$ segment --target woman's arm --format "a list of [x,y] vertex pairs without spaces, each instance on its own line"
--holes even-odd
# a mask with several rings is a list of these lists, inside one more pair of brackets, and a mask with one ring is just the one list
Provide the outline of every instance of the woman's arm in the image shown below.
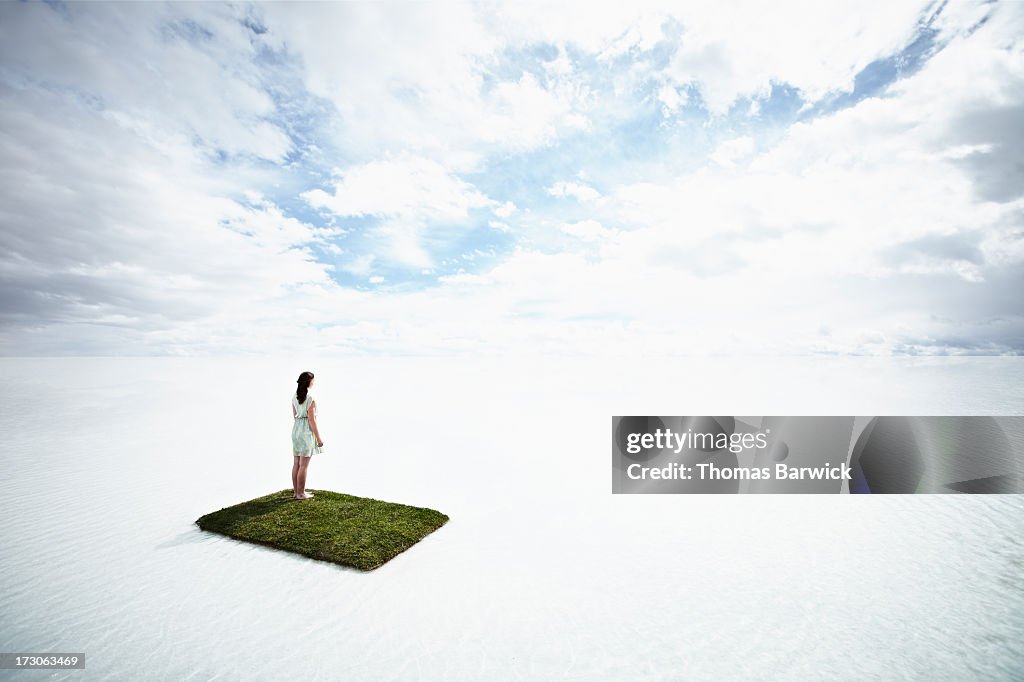
[[308,420],[312,431],[317,440],[322,444],[322,440],[319,434],[315,418],[315,408],[316,406],[315,401],[312,401],[307,411]]

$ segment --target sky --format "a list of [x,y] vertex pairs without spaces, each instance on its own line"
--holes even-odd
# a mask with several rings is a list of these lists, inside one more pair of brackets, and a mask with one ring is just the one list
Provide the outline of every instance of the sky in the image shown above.
[[0,355],[436,355],[525,353],[629,356],[709,354],[883,355],[1022,354],[1024,338],[1024,2],[894,2],[567,3],[0,3]]

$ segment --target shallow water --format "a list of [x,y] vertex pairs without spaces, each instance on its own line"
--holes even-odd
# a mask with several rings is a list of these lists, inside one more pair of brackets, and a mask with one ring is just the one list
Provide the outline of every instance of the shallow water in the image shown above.
[[[85,652],[87,679],[590,679],[724,677],[732,679],[1021,679],[1024,668],[1024,496],[612,496],[609,417],[618,414],[1024,414],[1024,361],[1013,358],[785,358],[638,360],[507,359],[39,358],[0,360],[2,411],[0,651]],[[312,368],[326,450],[311,466],[309,486],[439,509],[452,517],[448,524],[379,570],[364,573],[201,532],[192,521],[209,511],[289,486],[291,413],[287,405],[298,371]],[[20,671],[16,679],[81,679],[84,672]]]

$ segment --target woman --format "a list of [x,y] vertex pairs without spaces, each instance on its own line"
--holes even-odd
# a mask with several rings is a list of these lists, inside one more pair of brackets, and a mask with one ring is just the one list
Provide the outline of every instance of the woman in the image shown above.
[[313,383],[314,374],[307,371],[300,374],[296,393],[292,398],[292,407],[294,422],[292,433],[292,440],[294,461],[292,472],[293,491],[295,499],[311,499],[314,495],[305,491],[305,485],[308,466],[311,456],[324,446],[318,431],[315,416],[316,402],[308,392]]

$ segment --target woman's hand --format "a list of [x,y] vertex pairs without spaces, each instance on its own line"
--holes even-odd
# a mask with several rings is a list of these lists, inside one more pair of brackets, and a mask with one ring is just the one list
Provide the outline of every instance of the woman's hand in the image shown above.
[[317,441],[317,446],[319,447],[323,447],[324,445],[323,441],[318,438]]

